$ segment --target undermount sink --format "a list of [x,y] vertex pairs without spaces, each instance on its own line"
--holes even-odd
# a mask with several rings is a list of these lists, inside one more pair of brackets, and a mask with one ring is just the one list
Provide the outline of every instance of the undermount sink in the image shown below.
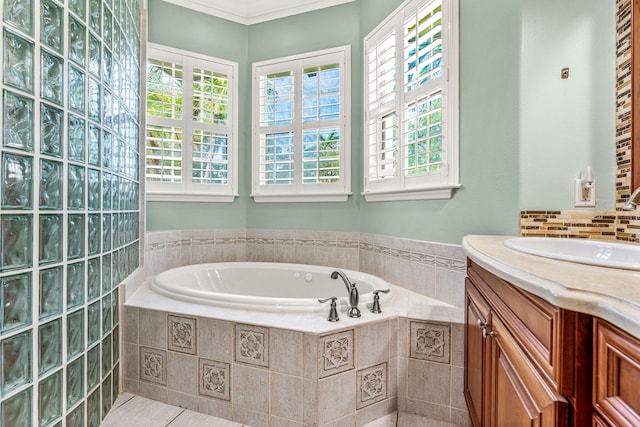
[[574,239],[536,237],[521,237],[504,240],[504,246],[521,252],[554,259],[606,267],[635,270],[640,270],[640,246],[628,244],[605,241]]

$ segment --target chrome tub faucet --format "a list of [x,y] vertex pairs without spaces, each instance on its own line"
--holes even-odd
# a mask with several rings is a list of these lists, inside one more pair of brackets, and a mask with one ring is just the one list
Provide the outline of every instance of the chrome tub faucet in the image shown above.
[[356,283],[352,283],[348,278],[345,273],[339,270],[331,272],[331,278],[336,280],[339,276],[343,281],[349,294],[349,305],[348,316],[353,318],[357,318],[362,316],[358,307],[359,299],[359,295]]

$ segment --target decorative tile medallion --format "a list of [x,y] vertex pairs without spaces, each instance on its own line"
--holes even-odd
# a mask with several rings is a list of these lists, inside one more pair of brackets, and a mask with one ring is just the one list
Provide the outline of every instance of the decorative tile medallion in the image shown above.
[[319,355],[318,359],[319,367],[319,377],[321,378],[348,370],[354,368],[354,336],[353,329],[339,333],[320,337],[319,344]]
[[269,367],[269,360],[268,353],[269,345],[268,341],[269,339],[268,328],[264,328],[251,325],[242,325],[238,324],[235,328],[236,345],[235,346],[235,361],[265,367]]
[[165,351],[144,347],[140,347],[140,379],[143,380],[152,382],[163,385],[166,385],[166,364],[167,356]]
[[450,363],[450,325],[437,323],[412,321],[410,324],[411,337],[410,342],[410,357],[420,359],[444,363]]
[[357,371],[357,394],[356,409],[360,409],[387,398],[387,389],[388,379],[386,362],[366,369]]
[[230,401],[230,389],[231,385],[230,364],[203,359],[199,359],[199,394],[205,396],[223,400]]
[[197,325],[196,318],[181,317],[170,315],[168,315],[168,349],[171,350],[191,354],[196,354],[197,350],[196,344],[197,336],[196,323]]

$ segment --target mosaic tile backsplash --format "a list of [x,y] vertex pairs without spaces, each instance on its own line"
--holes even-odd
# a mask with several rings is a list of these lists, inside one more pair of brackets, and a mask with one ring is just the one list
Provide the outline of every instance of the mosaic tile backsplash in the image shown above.
[[520,216],[520,235],[525,237],[532,236],[613,240],[617,240],[637,243],[640,242],[640,217],[635,212],[613,211],[596,212],[592,211],[587,212],[569,211],[521,211]]
[[136,0],[3,0],[0,5],[2,18],[2,105],[0,161],[0,362],[0,426],[98,426],[119,392],[120,340],[118,284],[138,266],[140,207],[138,165],[139,107],[140,3]]

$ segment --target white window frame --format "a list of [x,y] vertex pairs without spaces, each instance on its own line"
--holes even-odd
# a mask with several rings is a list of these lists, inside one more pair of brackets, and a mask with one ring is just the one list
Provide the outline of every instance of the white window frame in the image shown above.
[[[456,189],[460,187],[459,176],[459,37],[458,33],[459,11],[458,0],[442,0],[442,22],[443,68],[442,76],[438,78],[439,84],[434,80],[417,87],[406,93],[404,88],[403,49],[404,24],[406,19],[433,0],[407,0],[369,34],[364,39],[364,116],[363,150],[364,168],[364,194],[366,202],[410,200],[450,199]],[[441,168],[435,172],[427,172],[413,176],[404,174],[404,164],[403,125],[406,115],[406,105],[419,100],[440,89],[442,94],[443,158]],[[378,120],[394,112],[397,116],[396,173],[394,177],[380,179],[370,176],[369,128],[370,120]],[[370,102],[369,81],[369,53],[379,43],[390,37],[395,31],[395,75],[393,79],[395,83],[388,86],[394,88],[392,101],[384,101],[372,106]],[[382,131],[376,133],[376,144],[382,144]]]
[[[350,123],[351,111],[351,66],[351,50],[349,45],[253,63],[252,69],[252,196],[255,202],[333,202],[346,201],[351,193],[351,127]],[[340,179],[333,183],[302,183],[302,160],[301,153],[303,124],[302,119],[302,87],[300,83],[303,70],[308,67],[321,66],[339,62],[341,70],[340,118],[326,122],[316,121],[321,127],[325,125],[340,129],[340,145],[339,149],[340,163]],[[266,126],[261,128],[260,123],[260,76],[287,71],[293,71],[295,84],[293,129],[295,142],[294,177],[294,184],[260,184],[260,144],[261,130],[272,129]],[[277,132],[277,126],[273,130]]]
[[[145,172],[146,200],[151,201],[184,201],[207,202],[233,202],[238,194],[238,63],[156,44],[149,42],[147,50],[147,58],[149,58],[183,65],[183,117],[181,121],[183,139],[182,144],[182,181],[177,183],[146,181],[146,159],[145,163]],[[204,125],[212,130],[223,132],[228,135],[227,146],[227,184],[205,184],[192,182],[192,164],[193,158],[191,136],[194,129],[194,122],[189,110],[193,97],[193,68],[226,74],[228,78],[229,103],[228,108],[228,122],[227,126],[213,125]],[[163,118],[147,116],[145,110],[146,124],[162,123]],[[166,123],[171,127],[171,122],[176,123],[174,119]],[[145,154],[146,152],[146,128],[145,130]],[[204,126],[197,125],[198,130]],[[145,91],[145,105],[147,96]]]

